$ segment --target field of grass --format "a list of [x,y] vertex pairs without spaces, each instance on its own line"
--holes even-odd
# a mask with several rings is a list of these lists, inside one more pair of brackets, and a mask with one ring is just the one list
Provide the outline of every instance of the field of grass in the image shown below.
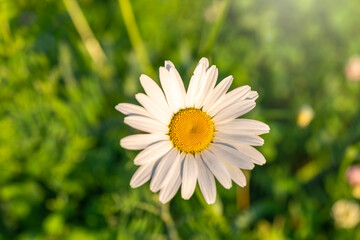
[[[360,69],[360,0],[297,1],[293,0],[105,0],[0,0],[0,240],[16,239],[20,240],[185,239],[260,239],[264,240],[307,239],[321,240],[332,239],[360,239],[360,175],[356,168],[360,163]],[[219,81],[229,75],[234,75],[233,88],[248,84],[259,93],[256,108],[244,117],[264,121],[271,127],[270,133],[263,135],[266,144],[259,148],[268,162],[247,172],[248,184],[244,189],[235,185],[228,191],[217,183],[217,199],[214,205],[207,205],[198,189],[190,200],[183,200],[179,192],[170,203],[163,205],[158,199],[158,194],[150,192],[149,183],[133,190],[128,183],[136,169],[133,160],[137,153],[119,147],[119,140],[135,131],[123,123],[124,116],[113,108],[120,102],[136,103],[134,95],[143,91],[138,80],[141,74],[147,74],[159,83],[158,69],[168,59],[174,63],[187,86],[193,70],[201,57],[206,57],[219,68]],[[349,175],[351,165],[354,171]]]

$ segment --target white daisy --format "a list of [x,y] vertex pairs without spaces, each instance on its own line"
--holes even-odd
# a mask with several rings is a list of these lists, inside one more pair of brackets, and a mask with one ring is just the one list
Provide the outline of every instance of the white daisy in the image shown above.
[[237,118],[253,109],[258,95],[256,91],[251,91],[250,86],[243,86],[227,92],[233,80],[232,76],[225,78],[215,87],[218,75],[218,70],[215,65],[210,67],[207,58],[202,58],[199,62],[190,81],[187,93],[180,75],[171,61],[165,61],[165,66],[159,70],[162,89],[149,77],[145,75],[140,75],[140,82],[146,94],[138,93],[135,97],[142,106],[126,103],[120,103],[114,108],[128,116],[123,120],[127,125],[147,133],[131,135],[121,139],[120,144],[123,148],[134,150],[143,150],[134,158],[134,163],[140,166],[133,176],[130,182],[131,188],[139,187],[151,179],[150,186],[151,191],[156,192],[160,191],[159,198],[161,202],[165,203],[172,199],[181,185],[181,196],[185,199],[189,199],[194,192],[197,182],[208,205],[214,203],[216,198],[216,191],[215,178],[227,189],[232,186],[232,180],[240,186],[246,186],[246,178],[240,169],[252,169],[255,164],[261,165],[265,163],[265,159],[261,153],[252,146],[261,146],[265,142],[258,135],[269,132],[269,126],[259,121]]

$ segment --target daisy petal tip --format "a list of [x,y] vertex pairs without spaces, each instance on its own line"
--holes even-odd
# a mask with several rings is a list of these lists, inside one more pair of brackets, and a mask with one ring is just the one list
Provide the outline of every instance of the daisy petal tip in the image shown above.
[[156,193],[160,190],[153,187],[152,186],[151,184],[150,187],[151,192]]
[[135,93],[135,98],[139,97],[140,96],[145,96],[147,94],[141,93],[137,93],[136,95]]
[[246,98],[247,100],[251,100],[255,101],[259,96],[258,92],[256,91],[250,91],[247,96]]
[[205,198],[205,202],[206,201],[208,205],[211,205],[215,203],[216,199],[210,199],[206,200]]
[[137,93],[136,95],[135,93],[135,98],[141,105],[141,101],[145,98],[143,97],[147,95],[143,93]]
[[226,189],[230,189],[232,186],[232,182],[231,181],[226,185],[223,187]]
[[120,139],[119,144],[121,147],[126,149],[123,144],[123,139]]
[[141,74],[139,78],[140,80],[144,79],[143,80],[150,78],[145,74]]
[[136,144],[135,144],[128,138],[132,136],[131,135],[126,137],[125,137],[120,140],[119,143],[122,148],[130,150],[138,150],[143,149],[141,145],[136,146]]
[[164,65],[166,69],[166,70],[170,71],[171,68],[175,68],[175,66],[171,61],[167,60],[166,60]]
[[185,200],[189,200],[193,194],[195,190],[195,188],[191,190],[187,189],[181,188],[181,197]]
[[209,61],[206,57],[202,57],[199,62],[199,63],[204,64],[207,68],[209,65]]
[[136,185],[133,179],[131,179],[130,184],[131,189],[132,188],[135,188],[140,187]]
[[208,70],[209,71],[211,71],[215,72],[217,70],[216,65],[212,65]]
[[233,79],[234,79],[233,75],[230,75],[226,77],[221,81],[230,81],[232,84]]
[[256,160],[252,160],[254,164],[259,165],[257,166],[261,166],[265,164],[266,162],[266,160],[260,159],[254,159]]
[[150,77],[144,74],[141,74],[139,80],[140,78],[140,83],[143,85],[147,83],[148,81],[152,80]]
[[161,187],[162,187],[161,183],[157,183],[154,181],[154,177],[153,177],[150,182],[150,186],[149,187],[152,192],[155,193],[159,191],[160,191]]
[[192,195],[185,195],[181,194],[181,197],[185,200],[189,200],[191,196]]
[[263,126],[263,131],[264,133],[263,134],[269,133],[270,129],[270,127],[268,125],[264,123],[263,125],[264,127]]
[[[133,188],[137,188],[144,184],[148,179],[146,178],[151,176],[150,175],[144,178],[145,177],[138,175],[140,174],[135,173],[131,179],[130,182],[130,187]],[[140,172],[144,174],[144,172],[142,171]],[[140,166],[139,170],[141,168]],[[143,170],[142,168],[141,170]]]
[[261,158],[258,162],[260,163],[257,165],[264,165],[266,163],[266,159],[264,157],[262,160]]
[[169,202],[171,200],[169,199],[164,199],[163,197],[159,197],[159,201],[163,204],[165,204]]
[[116,105],[115,108],[116,110],[122,113],[123,113],[122,110],[122,103],[120,103]]
[[143,164],[141,160],[143,160],[138,156],[142,153],[141,152],[135,157],[134,162],[134,164],[140,166],[142,164]]

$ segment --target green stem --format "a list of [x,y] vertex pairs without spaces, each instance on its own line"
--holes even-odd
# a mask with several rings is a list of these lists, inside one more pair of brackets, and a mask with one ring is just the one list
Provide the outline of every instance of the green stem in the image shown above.
[[220,8],[218,15],[209,33],[206,37],[206,41],[205,43],[200,46],[202,46],[199,50],[199,56],[205,56],[209,55],[217,38],[219,34],[224,21],[230,4],[230,0],[226,0],[222,1],[219,8]]
[[75,0],[63,0],[65,6],[82,40],[86,49],[91,57],[95,63],[99,65],[103,65],[107,58],[104,52],[99,43],[96,39],[83,13],[77,1]]
[[161,204],[161,216],[167,228],[169,236],[169,239],[174,240],[178,240],[179,238],[177,230],[169,210],[169,203],[165,204]]
[[140,35],[131,4],[129,0],[118,0],[120,7],[121,12],[124,20],[125,26],[129,36],[131,44],[134,50],[141,67],[143,71],[144,71],[149,75],[153,77],[155,77],[155,72],[150,63],[148,55],[143,41]]
[[[220,5],[217,17],[214,23],[211,28],[210,32],[206,35],[201,37],[200,46],[198,50],[198,57],[197,61],[202,57],[206,57],[211,54],[210,53],[220,32],[222,26],[230,4],[230,0],[225,0],[220,3]],[[187,72],[186,76],[191,76],[192,74],[192,68],[189,68],[188,72]]]

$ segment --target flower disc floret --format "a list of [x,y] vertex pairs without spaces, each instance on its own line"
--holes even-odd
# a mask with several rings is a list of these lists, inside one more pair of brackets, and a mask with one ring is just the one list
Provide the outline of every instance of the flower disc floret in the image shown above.
[[212,141],[214,137],[215,128],[212,120],[210,116],[206,113],[199,109],[193,108],[180,109],[174,116],[173,116],[169,125],[169,136],[173,146],[180,150],[181,152],[194,154],[202,151],[208,147]]

